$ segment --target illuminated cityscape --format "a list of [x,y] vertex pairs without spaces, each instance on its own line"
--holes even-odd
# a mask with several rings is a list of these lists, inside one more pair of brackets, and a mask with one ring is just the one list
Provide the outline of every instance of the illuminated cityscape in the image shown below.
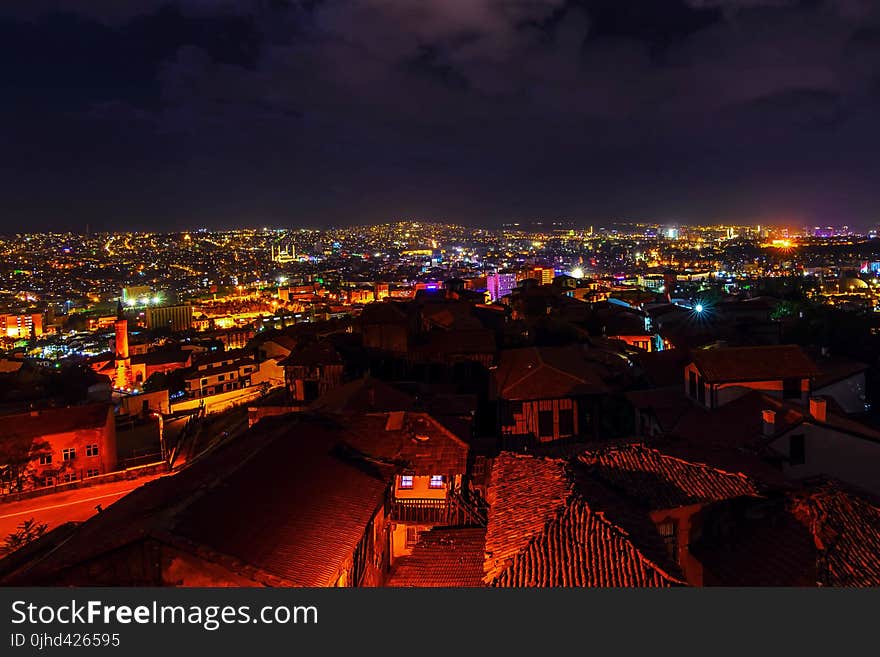
[[[0,594],[7,587],[301,587],[478,588],[879,587],[880,579],[880,341],[879,10],[870,2],[739,0],[346,1],[136,2],[13,3],[0,11],[8,96],[0,139],[4,192],[0,197]],[[449,605],[443,613],[472,615],[488,628],[495,618]],[[702,626],[683,614],[678,630]]]

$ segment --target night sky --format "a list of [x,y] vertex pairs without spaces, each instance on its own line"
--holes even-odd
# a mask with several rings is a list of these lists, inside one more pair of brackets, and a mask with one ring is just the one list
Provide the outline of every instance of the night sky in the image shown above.
[[156,229],[253,226],[324,226],[414,218],[488,225],[509,221],[568,219],[584,224],[623,220],[872,225],[880,222],[880,0],[178,0],[29,0],[0,7],[0,65],[3,93],[0,109],[0,230],[73,229]]

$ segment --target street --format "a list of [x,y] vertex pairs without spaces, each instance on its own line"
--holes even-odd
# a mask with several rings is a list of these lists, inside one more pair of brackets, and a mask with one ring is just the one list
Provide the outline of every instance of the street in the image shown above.
[[24,500],[16,502],[0,503],[0,544],[24,521],[32,518],[38,523],[46,523],[49,530],[68,521],[84,521],[96,513],[96,506],[101,505],[104,509],[129,492],[161,475],[151,475],[134,480],[127,480],[86,487],[64,492]]

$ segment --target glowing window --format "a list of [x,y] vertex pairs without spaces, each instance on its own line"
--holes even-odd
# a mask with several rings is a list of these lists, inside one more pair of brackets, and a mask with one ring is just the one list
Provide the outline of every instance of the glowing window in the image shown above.
[[444,487],[444,477],[441,475],[432,475],[430,480],[429,487],[435,489]]
[[399,488],[404,489],[413,489],[413,475],[402,475],[400,477]]

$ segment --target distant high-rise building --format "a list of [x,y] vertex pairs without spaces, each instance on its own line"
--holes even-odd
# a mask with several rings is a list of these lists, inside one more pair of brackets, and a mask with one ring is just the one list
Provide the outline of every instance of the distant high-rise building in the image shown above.
[[160,329],[167,328],[175,332],[189,331],[192,327],[192,306],[189,304],[153,307],[148,307],[146,311],[146,323],[148,329]]
[[493,302],[509,294],[517,285],[516,275],[512,273],[495,273],[487,277],[487,288],[490,298]]
[[3,337],[17,339],[21,339],[41,336],[43,333],[43,316],[39,313],[31,314],[4,314],[0,315],[0,331]]
[[556,274],[554,267],[538,265],[526,271],[524,278],[532,278],[537,280],[539,284],[552,284]]

